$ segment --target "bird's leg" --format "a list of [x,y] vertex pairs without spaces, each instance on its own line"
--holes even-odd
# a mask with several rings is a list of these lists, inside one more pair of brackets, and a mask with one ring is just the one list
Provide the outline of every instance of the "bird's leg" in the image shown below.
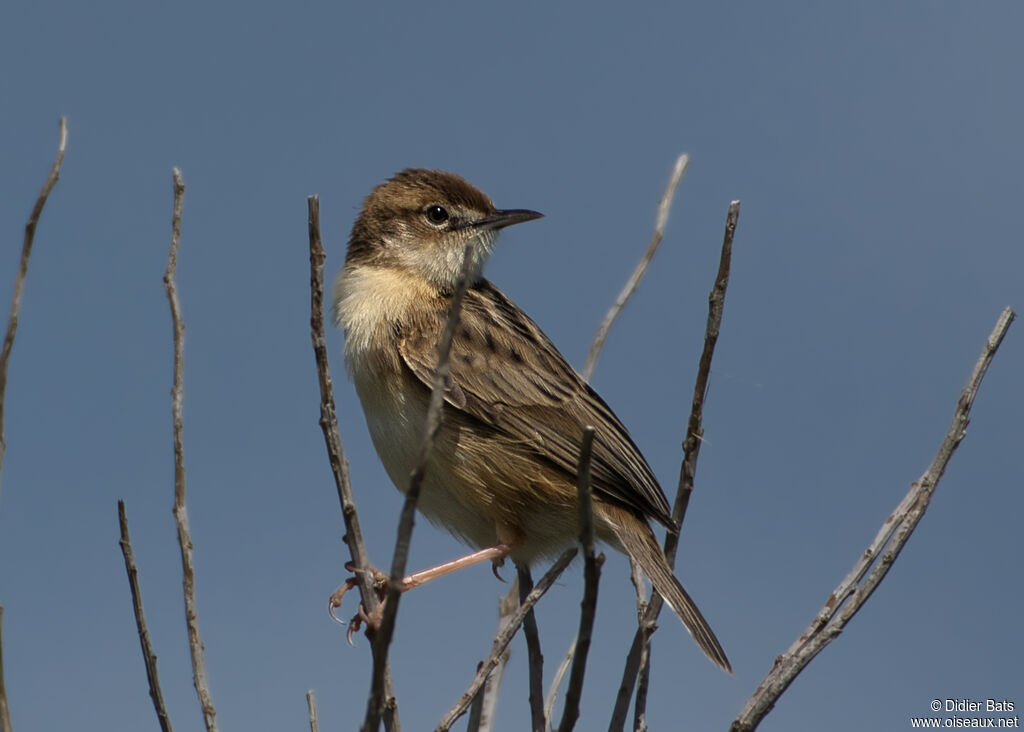
[[[406,576],[402,581],[400,590],[404,592],[456,571],[488,560],[492,561],[492,572],[500,579],[497,570],[504,562],[505,557],[522,542],[522,538],[516,537],[495,545],[428,569]],[[364,623],[375,628],[379,623],[388,583],[388,575],[371,566],[366,569],[371,575],[373,588],[382,602],[375,613],[368,614],[361,603],[357,613],[348,623],[347,637],[350,643],[353,633],[357,632]],[[332,618],[340,623],[344,623],[335,613],[335,609],[339,607],[345,594],[358,584],[358,578],[354,576],[347,579],[329,598],[329,612]],[[348,562],[345,568],[355,574],[361,571]]]
[[465,556],[419,572],[404,578],[402,585],[402,591],[408,590],[461,569],[489,560],[494,564],[495,569],[503,563],[504,559],[512,550],[515,546],[504,543],[500,543],[495,546],[483,549]]

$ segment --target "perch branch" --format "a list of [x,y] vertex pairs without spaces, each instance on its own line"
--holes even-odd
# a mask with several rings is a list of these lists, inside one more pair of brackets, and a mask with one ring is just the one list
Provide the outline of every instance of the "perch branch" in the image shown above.
[[[379,604],[378,596],[373,586],[369,560],[359,521],[346,458],[340,435],[332,381],[327,355],[324,318],[324,266],[326,259],[320,229],[319,197],[314,195],[307,197],[309,248],[310,246],[311,336],[317,370],[320,393],[320,424],[342,512],[345,529],[344,540],[349,549],[351,560],[363,607],[371,616],[377,611]],[[401,729],[390,669],[384,669],[385,727],[389,730]],[[368,634],[374,631],[368,626]]]
[[424,434],[419,447],[417,463],[410,477],[410,484],[401,512],[387,593],[384,603],[380,625],[372,641],[373,661],[371,688],[366,715],[362,728],[363,732],[373,732],[378,728],[380,717],[384,710],[384,682],[388,659],[388,649],[392,638],[403,585],[417,504],[431,453],[441,426],[442,412],[449,372],[449,358],[463,300],[470,283],[470,272],[473,260],[471,253],[474,242],[468,241],[464,250],[459,276],[438,347],[438,361],[425,422]]
[[805,630],[786,652],[779,656],[731,726],[731,732],[752,732],[772,708],[776,701],[808,663],[843,631],[848,622],[861,608],[885,576],[905,545],[924,514],[949,461],[966,433],[971,408],[985,374],[1015,316],[1008,306],[1000,316],[984,347],[971,375],[958,400],[952,422],[932,463],[920,478],[912,484],[907,494],[883,524],[876,536],[849,573],[829,596],[824,606]]

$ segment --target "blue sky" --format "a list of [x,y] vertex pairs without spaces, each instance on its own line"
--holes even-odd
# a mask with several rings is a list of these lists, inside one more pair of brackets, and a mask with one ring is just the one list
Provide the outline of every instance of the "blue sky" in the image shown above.
[[[155,729],[117,538],[116,499],[125,498],[165,695],[178,729],[199,729],[184,629],[178,552],[171,513],[170,322],[161,281],[169,236],[172,166],[182,167],[187,191],[178,282],[187,324],[185,421],[189,501],[208,671],[222,729],[303,729],[306,689],[316,689],[323,729],[351,729],[362,715],[369,674],[368,644],[351,649],[325,612],[326,597],[345,576],[341,518],[317,423],[318,397],[308,331],[307,194],[320,194],[330,278],[340,265],[350,224],[370,187],[407,165],[460,172],[504,206],[537,209],[547,217],[504,233],[487,274],[536,320],[579,368],[595,329],[647,243],[658,200],[677,154],[691,154],[663,245],[646,280],[609,339],[593,382],[630,429],[668,491],[675,489],[679,452],[728,202],[743,200],[723,332],[714,366],[697,485],[683,533],[679,573],[715,628],[737,671],[732,679],[712,668],[669,615],[657,635],[649,715],[652,729],[725,729],[771,664],[808,623],[939,447],[961,388],[1003,306],[1024,307],[1024,262],[1017,223],[1024,165],[1021,8],[1015,3],[684,4],[415,3],[135,3],[9,3],[0,14],[0,302],[9,302],[23,225],[55,152],[58,116],[69,116],[70,140],[64,171],[39,227],[6,394],[7,455],[0,499],[0,603],[5,607],[3,656],[15,729]],[[969,431],[916,534],[868,605],[795,683],[761,729],[903,729],[936,698],[1004,699],[1024,705],[1021,450],[1024,439],[1024,341],[1016,325],[983,384]],[[400,710],[407,729],[431,728],[464,689],[490,646],[501,585],[480,566],[418,590],[403,600],[393,657]],[[341,334],[329,333],[345,447],[372,558],[388,566],[400,502],[373,451],[354,392],[343,375]],[[616,555],[605,566],[580,729],[604,727],[634,625],[626,562]],[[576,627],[582,571],[577,563],[541,604],[538,617],[550,675]],[[527,725],[525,651],[517,638],[499,709],[499,730]],[[419,521],[410,564],[423,568],[465,551],[445,533]]]

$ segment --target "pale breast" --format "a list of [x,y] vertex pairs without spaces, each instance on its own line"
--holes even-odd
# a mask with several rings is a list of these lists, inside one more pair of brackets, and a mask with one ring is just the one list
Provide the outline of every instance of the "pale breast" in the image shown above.
[[[395,339],[399,324],[415,319],[412,314],[437,295],[421,282],[398,271],[384,268],[362,266],[342,271],[334,287],[334,315],[336,323],[344,329],[346,365],[357,391],[376,452],[393,483],[404,493],[416,466],[424,433],[429,392],[402,363]],[[442,429],[426,474],[418,507],[433,522],[443,526],[471,544],[486,546],[496,543],[493,517],[485,507],[466,501],[466,493],[453,478],[453,466],[458,460],[460,435],[450,422]]]

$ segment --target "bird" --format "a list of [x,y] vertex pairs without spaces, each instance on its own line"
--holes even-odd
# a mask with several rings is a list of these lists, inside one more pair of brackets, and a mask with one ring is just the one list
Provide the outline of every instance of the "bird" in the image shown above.
[[506,557],[525,565],[555,555],[574,542],[579,533],[576,478],[583,428],[595,427],[590,470],[596,538],[631,557],[711,661],[731,674],[731,665],[714,632],[670,568],[651,527],[651,521],[678,532],[660,484],[626,428],[598,393],[575,371],[537,324],[482,273],[502,228],[543,217],[528,209],[497,209],[490,198],[459,175],[439,170],[409,168],[371,189],[352,228],[344,263],[333,288],[333,319],[344,332],[346,368],[360,400],[374,448],[394,485],[404,494],[417,463],[431,391],[439,361],[438,346],[466,259],[467,285],[453,336],[439,432],[427,463],[417,507],[429,520],[480,551],[406,579],[403,590],[451,570],[489,559],[497,564]]

